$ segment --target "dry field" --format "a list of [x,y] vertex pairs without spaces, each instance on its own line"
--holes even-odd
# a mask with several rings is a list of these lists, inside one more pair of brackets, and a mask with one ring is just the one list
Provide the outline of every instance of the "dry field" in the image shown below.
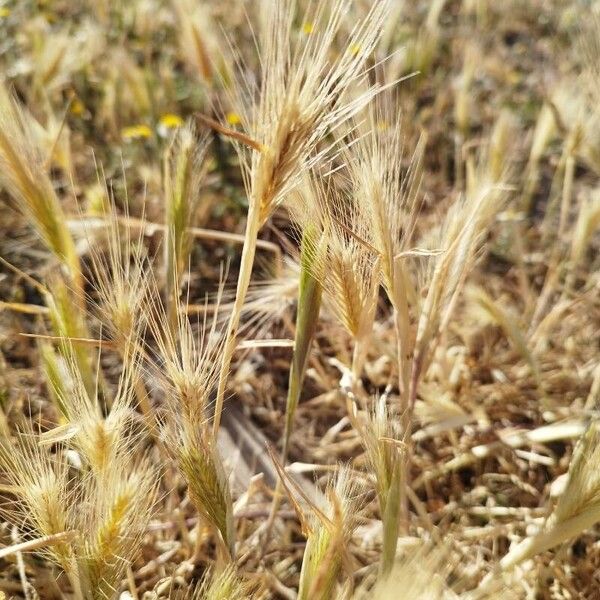
[[586,0],[0,0],[0,598],[85,600],[240,599],[357,600],[600,599],[600,31],[600,3]]

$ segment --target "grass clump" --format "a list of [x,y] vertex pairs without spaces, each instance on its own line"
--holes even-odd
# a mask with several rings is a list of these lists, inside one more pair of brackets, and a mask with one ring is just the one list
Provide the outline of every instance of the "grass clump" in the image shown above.
[[588,3],[449,1],[249,0],[6,3],[0,0],[0,594],[12,598],[167,600],[171,598],[440,598],[595,598],[598,555],[597,404],[600,397],[599,322],[598,87],[596,9]]
[[275,3],[269,12],[259,37],[263,78],[252,112],[241,121],[250,136],[261,147],[248,157],[244,146],[240,147],[249,207],[244,244],[235,300],[229,323],[218,388],[215,415],[215,432],[219,424],[226,384],[241,312],[249,285],[259,229],[295,186],[309,165],[318,162],[321,153],[315,151],[325,135],[357,112],[374,92],[370,91],[344,102],[344,92],[363,76],[361,70],[381,31],[388,7],[385,1],[376,3],[367,17],[354,28],[347,45],[336,62],[330,64],[329,50],[339,29],[345,2],[336,0],[329,12],[323,8],[307,13],[304,19],[318,29],[318,35],[308,35],[293,49],[291,34],[295,3]]

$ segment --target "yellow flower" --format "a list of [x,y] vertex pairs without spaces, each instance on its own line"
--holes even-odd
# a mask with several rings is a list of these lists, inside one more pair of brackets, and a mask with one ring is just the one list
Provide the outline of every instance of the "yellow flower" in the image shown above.
[[85,110],[85,106],[81,100],[77,98],[75,98],[72,102],[70,107],[70,111],[73,115],[77,116],[81,116]]
[[159,124],[163,127],[168,129],[180,127],[183,123],[183,119],[179,116],[175,114],[170,113],[166,113],[160,117]]
[[228,112],[226,116],[227,123],[232,126],[233,126],[237,125],[241,123],[241,118],[237,113],[233,112]]
[[303,24],[302,30],[304,34],[309,35],[314,32],[314,24],[310,22],[307,22]]
[[122,129],[121,134],[124,139],[128,139],[149,138],[152,136],[152,130],[147,125],[143,124],[126,127]]
[[7,7],[0,7],[0,18],[4,18],[9,16],[11,14],[11,10]]

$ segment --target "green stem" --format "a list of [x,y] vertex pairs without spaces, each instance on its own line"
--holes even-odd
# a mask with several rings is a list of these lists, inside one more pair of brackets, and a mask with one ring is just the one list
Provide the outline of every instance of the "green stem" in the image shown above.
[[[304,230],[301,245],[299,286],[293,356],[290,368],[287,399],[286,404],[286,418],[281,462],[284,467],[288,457],[290,440],[295,412],[298,405],[309,356],[310,347],[315,334],[319,316],[322,294],[322,280],[314,270],[323,262],[315,255],[325,251],[325,238],[321,233],[317,238],[317,233],[314,228],[308,227]],[[281,501],[282,487],[281,479],[278,479],[268,520],[265,527],[265,540],[268,541],[274,520]]]
[[300,261],[301,265],[293,356],[289,376],[288,392],[286,406],[286,417],[282,458],[282,465],[286,464],[294,416],[298,403],[306,370],[310,348],[317,328],[322,295],[322,283],[319,278],[315,276],[315,263],[320,264],[320,260],[315,261],[315,252],[320,252],[322,245],[316,237],[314,229],[306,228],[302,239]]
[[382,575],[387,576],[391,571],[395,561],[398,539],[402,503],[401,487],[403,476],[403,466],[406,462],[404,457],[400,457],[400,460],[393,470],[392,477],[387,491],[385,507],[382,507],[383,539],[382,557],[380,566]]

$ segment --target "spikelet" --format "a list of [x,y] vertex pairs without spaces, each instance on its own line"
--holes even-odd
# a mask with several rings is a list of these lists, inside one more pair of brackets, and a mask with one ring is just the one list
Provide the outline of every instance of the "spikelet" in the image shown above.
[[598,423],[592,422],[578,444],[569,469],[568,483],[560,497],[554,512],[554,518],[557,523],[563,523],[574,516],[579,515],[588,510],[596,510],[596,514],[600,519],[600,474],[597,467],[600,460],[600,429]]
[[435,341],[448,322],[453,311],[458,296],[475,259],[479,246],[495,215],[503,205],[505,191],[497,184],[490,181],[483,175],[470,184],[469,192],[464,200],[458,200],[448,213],[443,226],[440,244],[442,252],[435,257],[433,268],[428,274],[426,284],[427,294],[423,303],[419,308],[419,314],[411,379],[411,403],[414,403],[415,385],[420,373],[426,370]]
[[[311,259],[313,277],[321,280],[324,290],[324,301],[328,311],[336,317],[354,341],[353,370],[355,377],[359,377],[374,319],[380,276],[380,259],[378,250],[370,244],[370,224],[363,216],[356,196],[339,187],[331,176],[324,181],[320,181],[315,177],[307,180],[301,191],[302,204],[298,198],[294,200],[300,208],[291,212],[302,230],[310,225],[321,229],[326,249],[313,252]],[[297,218],[300,213],[305,216]]]
[[54,27],[44,18],[40,18],[27,23],[26,32],[31,46],[32,88],[40,104],[44,95],[61,90],[70,84],[77,70],[84,68],[91,63],[104,49],[106,42],[106,36],[100,27],[94,21],[87,19],[81,22],[74,32],[70,32],[68,27],[58,29]]
[[219,427],[227,379],[242,309],[250,281],[259,230],[273,212],[300,182],[306,169],[323,161],[325,156],[316,148],[326,135],[361,109],[376,92],[374,87],[360,95],[347,100],[345,93],[359,79],[362,67],[378,41],[390,4],[387,0],[376,1],[366,17],[355,26],[345,48],[331,65],[330,56],[347,5],[346,0],[336,0],[330,8],[322,3],[313,6],[315,14],[305,14],[305,21],[313,24],[314,34],[301,36],[298,44],[292,44],[292,28],[295,11],[295,0],[270,0],[260,5],[264,8],[264,25],[260,30],[261,87],[251,111],[240,110],[242,125],[254,144],[254,150],[239,146],[249,204],[249,209],[235,301],[229,322],[216,399],[214,430]]
[[539,179],[539,164],[548,145],[556,135],[556,119],[551,107],[547,104],[543,104],[537,119],[532,141],[526,174],[526,181],[521,206],[524,210],[528,211],[532,208],[531,204],[533,195]]
[[350,148],[346,157],[352,183],[353,194],[362,212],[360,216],[366,221],[372,243],[381,257],[382,282],[393,305],[397,307],[403,297],[414,295],[414,291],[403,289],[409,283],[402,269],[402,255],[409,250],[418,216],[418,199],[421,180],[421,163],[425,140],[420,140],[406,168],[402,164],[405,153],[401,130],[399,109],[391,97],[386,94],[377,98],[370,106],[366,121],[366,130]]
[[147,75],[131,54],[127,52],[121,47],[112,47],[107,61],[114,71],[115,83],[115,89],[113,93],[117,94],[118,110],[117,118],[126,119],[123,123],[139,123],[140,117],[144,118],[152,112],[152,99],[148,83]]
[[[281,320],[284,315],[292,310],[298,297],[301,266],[298,257],[285,255],[280,273],[262,280],[253,281],[250,285],[242,313],[242,324],[240,328],[240,335],[247,339],[258,338],[264,332],[271,330],[273,322]],[[227,310],[231,305],[225,301],[221,306],[221,310]],[[222,295],[227,298],[227,291]]]
[[129,564],[135,559],[156,499],[158,478],[155,470],[144,461],[131,467],[131,455],[121,452],[101,480],[88,480],[83,483],[81,494],[81,506],[88,508],[77,513],[78,528],[81,532],[81,540],[76,554],[85,600],[103,600],[114,596]]
[[421,162],[424,145],[422,138],[418,144],[405,173],[402,166],[403,146],[398,109],[392,99],[384,95],[376,99],[369,111],[367,122],[367,130],[352,147],[347,157],[355,200],[360,208],[360,218],[364,221],[363,228],[367,231],[380,259],[383,286],[393,307],[398,349],[398,368],[401,390],[407,394],[410,369],[407,357],[411,356],[413,339],[410,322],[410,308],[416,294],[404,256],[409,252],[418,214],[417,204],[421,179]]
[[177,451],[179,467],[187,482],[189,496],[200,515],[208,521],[217,534],[217,540],[224,548],[229,559],[235,555],[235,535],[232,502],[228,479],[216,447],[216,441],[210,438],[208,434],[186,431],[181,434]]
[[475,45],[469,45],[465,48],[464,55],[463,68],[456,85],[455,96],[454,116],[458,132],[464,139],[468,134],[473,111],[472,100],[472,87],[477,61],[481,52]]
[[595,194],[593,198],[584,200],[580,207],[577,220],[574,228],[571,245],[570,254],[571,265],[574,268],[581,263],[593,234],[600,228],[600,194]]
[[393,600],[399,597],[414,600],[487,600],[516,599],[516,595],[498,580],[491,580],[487,589],[471,591],[454,591],[468,586],[468,582],[462,581],[456,563],[449,550],[445,545],[419,544],[417,548],[410,548],[396,564],[388,576],[379,580],[371,590],[362,585],[354,596],[355,600],[365,600],[369,598],[376,600]]
[[198,600],[244,600],[249,597],[247,585],[237,576],[233,567],[229,566],[219,572],[214,570],[209,572],[205,577],[201,587],[198,593]]
[[389,574],[394,564],[398,537],[401,495],[402,491],[402,457],[403,451],[399,423],[390,416],[384,397],[377,399],[372,413],[365,423],[360,423],[355,415],[351,416],[355,429],[360,433],[366,452],[368,462],[375,475],[377,496],[383,525],[383,544],[381,570],[383,575]]
[[54,389],[54,393],[59,397],[59,405],[63,407],[65,423],[41,435],[45,444],[68,441],[72,448],[77,451],[83,464],[90,469],[94,477],[101,479],[111,470],[121,454],[125,453],[133,442],[128,429],[132,414],[133,398],[133,383],[137,377],[137,365],[135,359],[125,365],[119,383],[117,391],[107,415],[103,415],[97,398],[88,396],[73,356],[66,363],[67,380],[71,385],[67,388]]
[[171,326],[176,328],[176,316],[174,312],[174,295],[179,294],[180,278],[187,267],[193,239],[188,230],[193,226],[200,206],[200,186],[206,171],[204,159],[207,146],[207,137],[197,140],[193,126],[186,126],[178,130],[165,155],[164,168],[165,222],[166,231],[165,242],[165,262],[167,293]]
[[528,342],[522,331],[523,325],[516,316],[505,311],[501,305],[493,300],[483,289],[473,287],[468,290],[468,298],[473,303],[473,307],[480,312],[482,318],[482,322],[490,321],[501,327],[507,337],[528,364],[539,388],[543,392],[543,385],[541,377],[541,373],[538,362],[528,346]]
[[368,231],[362,225],[356,207],[346,204],[344,198],[338,197],[334,191],[330,198],[327,219],[329,220],[328,237],[328,250],[326,254],[326,270],[328,284],[325,288],[328,307],[335,314],[354,340],[354,349],[352,369],[355,379],[360,377],[369,339],[374,321],[380,277],[379,258],[365,242],[368,237]]
[[229,557],[234,556],[235,544],[232,502],[228,479],[216,446],[217,441],[209,426],[209,399],[218,377],[218,359],[223,348],[223,337],[217,327],[217,319],[208,326],[206,319],[199,335],[194,332],[188,319],[177,298],[178,325],[175,334],[165,325],[167,317],[159,305],[149,325],[157,340],[165,386],[170,429],[171,445],[180,469],[188,485],[188,491],[195,508],[214,528],[219,541]]
[[[157,343],[159,365],[164,384],[168,390],[167,398],[168,408],[176,414],[180,415],[183,423],[197,425],[207,420],[210,396],[218,378],[218,359],[223,348],[223,338],[218,319],[214,317],[211,322],[205,314],[198,333],[193,327],[180,300],[176,299],[177,307],[177,327],[174,333],[164,325],[167,319],[164,308],[158,299],[158,291],[154,290],[151,294],[155,304],[149,312],[149,327]],[[221,293],[216,296],[217,313],[221,300]]]
[[441,29],[439,19],[441,13],[447,0],[434,0],[429,3],[429,7],[425,21],[415,37],[409,44],[405,52],[404,68],[403,72],[418,72],[427,75],[430,71],[438,55],[440,49]]
[[[3,516],[19,527],[26,526],[33,536],[52,536],[70,530],[72,525],[69,510],[70,495],[67,465],[61,454],[53,456],[48,448],[40,445],[38,436],[31,433],[23,433],[18,436],[15,444],[4,437],[0,442],[0,468],[12,494],[16,495],[16,500],[1,507]],[[46,557],[69,573],[72,568],[73,552],[70,544],[57,544],[42,550]]]
[[319,509],[309,525],[308,537],[303,558],[298,595],[298,600],[316,599],[325,600],[333,598],[337,580],[343,568],[348,566],[347,549],[356,526],[356,514],[357,508],[356,493],[349,479],[350,473],[343,469],[338,472],[335,482],[330,483],[327,492],[327,504]]
[[506,179],[507,175],[507,156],[510,154],[512,141],[515,137],[517,129],[517,125],[515,116],[505,108],[501,112],[494,125],[490,138],[489,147],[487,153],[486,177],[492,183],[500,183]]
[[95,313],[102,326],[102,330],[113,344],[124,361],[131,352],[146,323],[143,317],[149,291],[149,273],[150,265],[145,262],[143,254],[143,226],[137,239],[132,239],[129,227],[121,225],[113,202],[108,202],[108,191],[106,187],[101,197],[104,231],[96,235],[86,231],[90,249],[92,280],[91,284],[95,292],[95,296],[91,298]]
[[303,17],[303,21],[312,23],[313,33],[298,36],[298,41],[294,42],[293,22],[296,4],[295,0],[271,0],[264,4],[264,22],[259,35],[259,42],[263,79],[257,102],[249,112],[243,109],[245,102],[240,99],[242,123],[248,135],[262,147],[262,152],[253,152],[247,164],[246,179],[250,206],[259,208],[261,225],[299,182],[303,172],[311,165],[322,161],[322,154],[312,152],[327,132],[333,130],[362,108],[377,91],[370,88],[358,96],[346,98],[344,93],[360,78],[360,70],[373,50],[381,32],[389,7],[386,1],[375,2],[366,17],[357,24],[334,62],[330,63],[336,36],[349,5],[346,0],[335,0],[331,7],[313,6]]
[[214,27],[208,7],[202,4],[194,3],[189,0],[172,0],[173,9],[176,13],[181,34],[178,38],[181,53],[186,63],[191,67],[191,71],[195,73],[208,88],[212,87],[215,79],[213,62],[215,59],[216,45],[211,36],[211,31]]
[[101,333],[106,332],[124,366],[129,378],[128,385],[135,394],[138,407],[144,415],[146,425],[158,446],[163,449],[158,436],[156,419],[142,375],[137,368],[139,356],[143,351],[142,339],[147,323],[146,312],[151,308],[150,293],[158,294],[158,290],[152,288],[153,278],[151,263],[144,255],[143,237],[144,233],[144,219],[137,239],[133,239],[125,216],[126,224],[122,224],[113,201],[108,201],[108,191],[106,187],[100,197],[103,231],[93,237],[86,231],[90,245],[92,280],[91,285],[95,292],[91,298],[91,303],[95,308],[95,313],[101,325]]
[[[413,600],[442,600],[448,598],[456,598],[450,591],[445,580],[445,576],[449,570],[447,553],[440,549],[430,549],[418,548],[397,562],[387,577],[381,579],[370,592],[369,596],[377,600],[390,600],[397,597],[398,590],[402,590],[402,595]],[[366,594],[362,595],[357,594],[357,600],[361,597],[366,598]]]
[[83,297],[80,265],[74,242],[68,229],[63,209],[44,166],[45,159],[38,150],[30,124],[25,114],[10,95],[3,83],[0,80],[0,183],[16,201],[18,208],[24,215],[49,249],[66,268],[76,291]]
[[43,124],[34,118],[32,114],[26,113],[28,122],[34,135],[36,143],[46,158],[44,164],[59,167],[66,174],[72,173],[74,169],[73,158],[71,148],[71,133],[65,122],[63,113],[59,115],[52,113],[48,114]]

